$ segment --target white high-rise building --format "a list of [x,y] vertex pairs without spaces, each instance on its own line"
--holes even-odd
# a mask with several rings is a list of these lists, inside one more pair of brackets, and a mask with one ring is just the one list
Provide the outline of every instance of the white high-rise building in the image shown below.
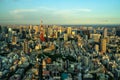
[[71,35],[72,31],[72,29],[73,28],[69,27],[67,29],[67,34],[70,35]]
[[104,38],[107,37],[107,28],[104,28],[104,33],[103,34]]

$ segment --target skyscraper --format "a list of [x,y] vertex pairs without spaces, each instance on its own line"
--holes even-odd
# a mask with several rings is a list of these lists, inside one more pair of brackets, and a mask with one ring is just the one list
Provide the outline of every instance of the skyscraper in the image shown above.
[[107,28],[104,28],[103,35],[104,38],[107,37]]
[[26,53],[28,53],[29,49],[28,51],[28,41],[26,40],[24,40],[23,47],[23,51]]
[[52,27],[49,27],[48,30],[48,37],[51,37],[53,35],[53,31]]
[[68,39],[68,35],[66,34],[64,34],[64,41],[67,41]]
[[12,44],[16,44],[17,42],[17,37],[16,36],[12,36]]
[[106,53],[106,39],[102,38],[104,39],[101,39],[101,52]]
[[39,31],[39,26],[34,26],[35,33],[36,35]]
[[94,41],[95,42],[99,42],[99,40],[101,36],[101,34],[90,34],[90,39],[91,37]]
[[70,35],[71,35],[72,31],[72,29],[73,28],[69,27],[67,29],[67,34]]
[[54,38],[58,38],[58,32],[56,31],[53,33],[55,34]]

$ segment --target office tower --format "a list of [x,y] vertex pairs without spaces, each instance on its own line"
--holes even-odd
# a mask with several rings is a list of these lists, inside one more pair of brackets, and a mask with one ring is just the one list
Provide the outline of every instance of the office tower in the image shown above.
[[67,29],[67,34],[70,35],[71,35],[72,31],[72,29],[73,28],[69,27]]
[[62,32],[62,27],[60,25],[59,29],[60,35]]
[[103,34],[104,38],[107,37],[107,28],[104,28],[104,30]]
[[11,33],[13,32],[11,27],[10,29],[9,27],[8,32],[8,37],[10,40],[13,34]]
[[39,26],[34,26],[33,29],[35,30],[35,34],[37,34],[39,31]]
[[96,29],[95,30],[94,28],[93,33],[96,34]]
[[97,44],[95,44],[95,48],[94,46],[96,52],[99,52],[99,45]]
[[64,41],[68,41],[68,34],[64,34]]
[[26,40],[24,40],[23,47],[23,51],[26,53],[28,53],[29,49],[28,51],[28,41]]
[[106,39],[106,43],[109,43],[110,41],[109,37],[104,38]]
[[81,38],[82,37],[78,36],[78,46],[82,47],[83,43]]
[[53,35],[53,31],[51,27],[49,27],[48,30],[48,37],[51,37]]
[[32,24],[31,26],[30,24],[29,29],[32,30],[33,28]]
[[30,25],[28,29],[29,32],[27,33],[31,34],[31,32],[33,29],[32,25]]
[[12,44],[16,44],[17,42],[17,37],[16,36],[12,36]]
[[102,38],[104,39],[101,39],[101,52],[106,53],[106,39]]
[[91,37],[94,41],[95,42],[99,42],[99,41],[101,34],[90,34],[90,39]]
[[22,25],[21,27],[20,25],[19,32],[22,33],[23,29]]
[[55,34],[54,38],[58,38],[58,32],[56,30],[54,33],[54,36]]

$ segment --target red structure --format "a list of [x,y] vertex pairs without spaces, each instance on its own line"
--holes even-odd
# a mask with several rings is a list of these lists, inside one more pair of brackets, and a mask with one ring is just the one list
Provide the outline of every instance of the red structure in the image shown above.
[[44,35],[42,31],[40,34],[40,39],[42,42],[45,41]]

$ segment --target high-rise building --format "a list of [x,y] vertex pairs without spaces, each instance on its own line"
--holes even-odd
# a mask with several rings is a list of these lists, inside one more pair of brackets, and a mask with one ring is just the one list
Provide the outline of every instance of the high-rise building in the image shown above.
[[17,37],[16,36],[12,36],[12,44],[16,44],[17,42]]
[[51,27],[49,27],[48,30],[48,37],[51,37],[53,35],[53,31]]
[[58,32],[59,31],[61,35],[62,32],[62,27],[60,25]]
[[66,34],[64,34],[64,41],[67,41],[68,39],[68,35]]
[[28,48],[28,41],[26,40],[24,40],[23,47],[23,51],[26,53],[28,53],[29,49]]
[[39,26],[34,26],[35,33],[36,35],[39,31]]
[[110,40],[109,37],[105,37],[106,41],[106,43],[109,43]]
[[53,33],[55,34],[54,38],[58,38],[58,32],[56,31]]
[[96,29],[95,30],[94,28],[93,33],[96,34]]
[[94,41],[95,42],[99,42],[99,40],[101,36],[101,34],[90,34],[90,39],[91,37]]
[[20,33],[22,33],[23,29],[23,27],[21,25],[19,29]]
[[107,28],[104,28],[104,30],[103,34],[104,38],[107,37]]
[[101,39],[101,52],[106,53],[106,39],[102,38],[104,39]]
[[30,30],[34,28],[33,27],[31,24],[29,27]]
[[72,29],[73,28],[69,27],[67,29],[67,34],[70,35],[71,35],[72,31]]
[[97,44],[96,43],[95,47],[94,47],[96,52],[99,52],[99,45]]
[[78,36],[78,46],[82,47],[83,45],[83,44],[82,40],[80,36]]

